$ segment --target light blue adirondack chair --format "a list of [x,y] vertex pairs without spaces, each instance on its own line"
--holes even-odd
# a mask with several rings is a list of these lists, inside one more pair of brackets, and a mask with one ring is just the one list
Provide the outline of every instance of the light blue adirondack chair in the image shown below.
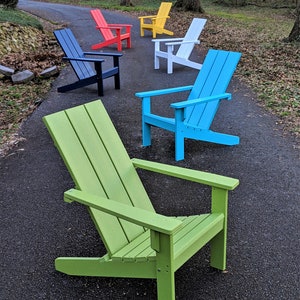
[[[200,70],[202,66],[202,64],[198,62],[192,61],[189,58],[193,50],[195,45],[200,43],[199,37],[205,25],[207,20],[199,18],[194,18],[187,31],[183,38],[153,39],[154,45],[154,68],[159,70],[160,64],[160,59],[162,58],[167,59],[167,73],[172,75],[173,71],[173,63],[175,63],[193,68]],[[163,51],[162,44],[164,44],[166,48],[166,51]]]
[[[174,132],[175,136],[175,157],[176,161],[184,159],[184,139],[187,138],[227,145],[234,145],[239,144],[239,137],[212,131],[210,127],[217,111],[221,100],[224,99],[231,100],[231,94],[226,92],[227,88],[240,59],[242,53],[219,50],[215,50],[211,49],[206,56],[202,67],[195,81],[194,85],[135,93],[137,97],[142,98],[142,124],[143,146],[147,146],[151,145],[151,126],[157,127]],[[174,110],[174,119],[156,115],[151,112],[151,97],[187,91],[191,91],[187,100],[175,103],[175,102],[170,105]]]

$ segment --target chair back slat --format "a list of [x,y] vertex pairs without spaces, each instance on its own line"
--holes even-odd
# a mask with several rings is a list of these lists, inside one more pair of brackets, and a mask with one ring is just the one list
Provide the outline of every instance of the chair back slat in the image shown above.
[[111,30],[112,29],[106,29],[101,27],[108,27],[108,25],[100,9],[93,9],[95,10],[91,10],[90,12],[97,26],[97,30],[98,28],[103,36],[104,40],[110,40],[114,38],[115,37]]
[[[185,38],[184,36],[183,42],[186,41],[197,41],[205,25],[207,20],[205,19],[198,18],[194,18],[186,33]],[[182,44],[181,44],[177,51],[176,56],[181,57],[185,59],[188,59],[192,52],[196,44],[192,43],[184,43]]]
[[156,18],[156,23],[155,23],[157,28],[161,28],[163,29],[167,20],[168,16],[172,6],[172,2],[162,2],[159,8]]
[[[54,31],[54,34],[64,53],[66,57],[80,58],[84,58],[84,54],[81,48],[72,32],[69,28],[65,28],[67,29],[63,29]],[[70,63],[75,73],[80,80],[91,77],[91,76],[95,75],[95,71],[92,67],[89,62],[86,62],[71,60]]]
[[[215,95],[225,93],[231,79],[239,61],[242,53],[220,50],[216,50],[210,49],[203,64],[202,68],[197,77],[193,88],[189,96],[187,101],[190,100]],[[218,109],[220,102],[218,98],[216,101],[212,101],[208,103],[201,104],[191,107],[186,110],[186,123],[196,127],[199,127],[203,129],[208,129],[212,122]]]
[[[119,201],[125,204],[134,206],[154,211],[153,207],[130,159],[103,105],[100,101],[96,101],[83,105],[50,115],[44,118],[45,123],[50,132],[61,155],[72,177],[77,189],[93,194]],[[109,254],[113,254],[139,235],[144,232],[144,228],[93,209],[89,208],[90,213]]]

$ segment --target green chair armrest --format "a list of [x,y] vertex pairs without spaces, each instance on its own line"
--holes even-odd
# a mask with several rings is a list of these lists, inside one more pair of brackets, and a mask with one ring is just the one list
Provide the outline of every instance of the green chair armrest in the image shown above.
[[64,201],[69,202],[75,201],[90,207],[115,216],[133,223],[150,229],[158,232],[170,235],[182,224],[182,222],[173,218],[167,217],[159,214],[135,207],[123,204],[119,202],[113,200],[98,196],[87,193],[86,192],[74,189],[70,189],[64,193]]
[[211,173],[195,170],[193,170],[181,167],[164,164],[145,160],[133,158],[132,161],[135,168],[139,168],[154,172],[187,180],[195,182],[204,184],[210,186],[228,190],[232,190],[236,188],[239,184],[239,180],[237,179]]

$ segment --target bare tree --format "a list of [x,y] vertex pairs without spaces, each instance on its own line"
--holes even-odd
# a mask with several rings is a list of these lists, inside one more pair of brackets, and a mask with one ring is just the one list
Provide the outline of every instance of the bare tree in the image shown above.
[[201,5],[201,0],[177,0],[174,5],[174,7],[184,9],[182,10],[188,11],[192,11],[204,13],[205,12]]
[[296,17],[294,25],[291,32],[290,33],[288,39],[287,37],[287,41],[291,42],[292,41],[300,41],[300,1],[298,0],[297,4],[296,13]]

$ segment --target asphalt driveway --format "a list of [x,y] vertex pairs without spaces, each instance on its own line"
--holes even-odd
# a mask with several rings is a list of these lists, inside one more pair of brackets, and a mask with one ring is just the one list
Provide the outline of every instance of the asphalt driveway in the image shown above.
[[[240,136],[241,142],[239,146],[229,147],[188,140],[186,144],[186,159],[180,162],[174,161],[174,140],[172,134],[154,129],[153,144],[149,149],[141,147],[141,104],[134,92],[192,84],[198,71],[178,66],[172,75],[167,75],[164,67],[160,70],[153,70],[153,47],[150,35],[140,38],[138,18],[111,11],[102,11],[109,22],[133,24],[132,49],[124,49],[121,64],[121,90],[114,90],[113,78],[104,81],[104,94],[101,98],[115,125],[130,156],[183,166],[238,178],[242,184],[229,195],[228,257],[228,273],[223,273],[210,269],[208,261],[208,246],[198,253],[176,273],[176,294],[178,299],[300,299],[299,274],[300,249],[299,236],[299,189],[300,167],[299,152],[292,137],[283,133],[276,119],[257,105],[254,94],[236,78],[231,81],[229,92],[233,92],[233,100],[222,104],[214,123],[215,129]],[[63,192],[74,185],[41,120],[44,115],[98,99],[96,86],[90,86],[63,94],[56,93],[57,86],[69,83],[75,79],[71,68],[67,67],[62,72],[40,106],[23,125],[20,133],[26,140],[0,160],[0,228],[1,232],[0,261],[1,274],[0,299],[156,299],[156,282],[151,280],[108,278],[72,277],[56,272],[54,268],[54,259],[59,256],[101,256],[106,252],[84,206],[63,203]],[[146,187],[157,211],[169,215],[200,213],[209,207],[209,194],[198,185],[167,178],[142,174]],[[89,14],[89,8],[21,0],[18,7],[44,18],[65,24],[72,29],[83,49],[88,50],[100,37]],[[166,112],[170,101],[185,99],[164,99],[154,106],[160,112]],[[104,50],[115,51],[114,46]]]

